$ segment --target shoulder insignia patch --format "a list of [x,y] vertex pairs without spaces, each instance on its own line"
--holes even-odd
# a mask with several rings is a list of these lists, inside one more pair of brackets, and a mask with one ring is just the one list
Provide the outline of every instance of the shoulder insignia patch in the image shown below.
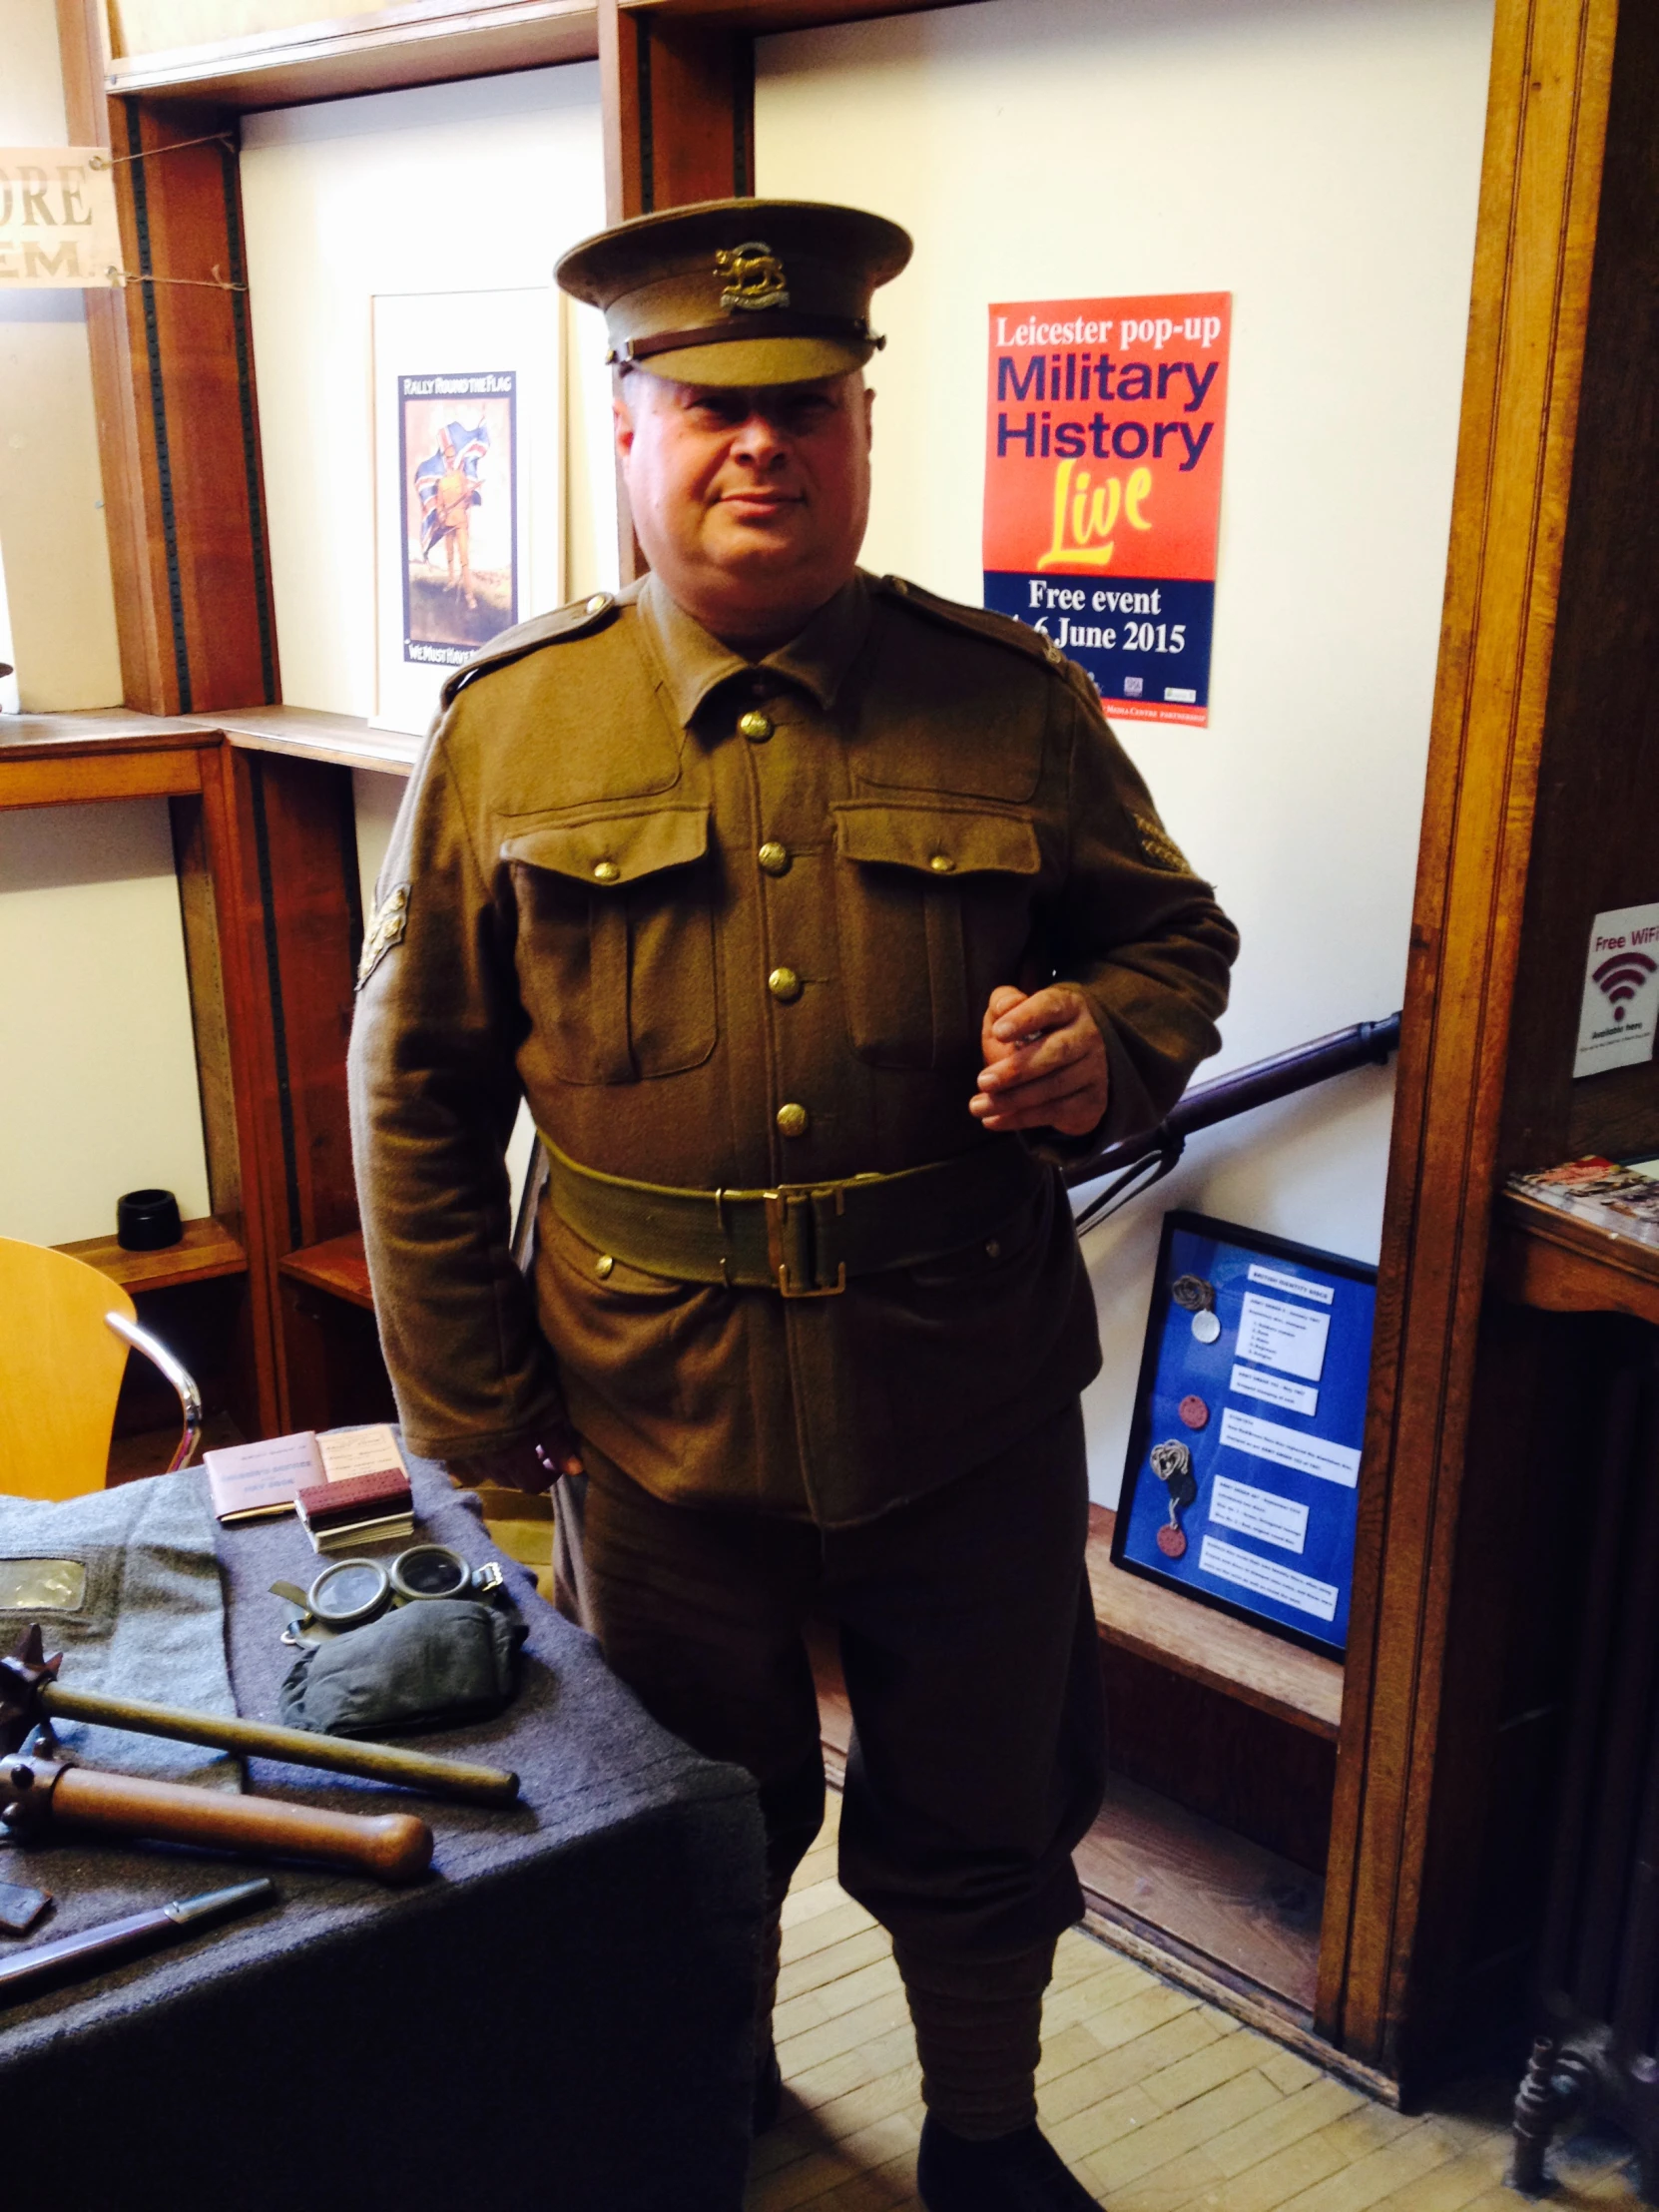
[[1155,819],[1127,809],[1129,819],[1137,833],[1144,857],[1154,866],[1173,872],[1192,873],[1189,861]]
[[935,621],[963,630],[1017,652],[1034,661],[1064,668],[1066,658],[1047,636],[1008,616],[941,598],[899,576],[877,578],[875,587]]
[[600,591],[584,600],[532,619],[501,634],[476,657],[457,670],[445,681],[440,694],[441,707],[446,709],[465,686],[544,647],[595,633],[615,620],[621,603],[614,594]]
[[365,934],[357,971],[356,986],[360,989],[384,956],[401,940],[405,932],[411,886],[407,881],[393,886],[375,908]]

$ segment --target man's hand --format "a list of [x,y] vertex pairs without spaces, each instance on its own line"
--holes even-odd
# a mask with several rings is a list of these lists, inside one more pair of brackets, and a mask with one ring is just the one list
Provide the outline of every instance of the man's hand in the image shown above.
[[968,1109],[986,1129],[999,1132],[1047,1127],[1069,1136],[1086,1136],[1098,1125],[1107,1107],[1109,1079],[1104,1040],[1087,1000],[1076,986],[1058,982],[1029,995],[1010,985],[992,991],[982,1023],[981,1043],[986,1062]]
[[565,1424],[549,1424],[538,1437],[512,1446],[447,1461],[449,1472],[466,1486],[493,1485],[533,1493],[547,1492],[561,1475],[580,1475],[585,1471],[574,1431]]

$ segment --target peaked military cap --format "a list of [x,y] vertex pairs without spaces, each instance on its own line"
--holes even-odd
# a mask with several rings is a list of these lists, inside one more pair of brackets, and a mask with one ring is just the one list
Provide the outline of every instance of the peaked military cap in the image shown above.
[[632,220],[581,243],[562,258],[554,273],[562,288],[605,312],[613,364],[641,367],[682,382],[715,385],[779,384],[838,375],[859,367],[884,343],[868,323],[871,293],[906,267],[913,245],[901,227],[871,213],[830,204],[759,199],[734,199],[696,204]]

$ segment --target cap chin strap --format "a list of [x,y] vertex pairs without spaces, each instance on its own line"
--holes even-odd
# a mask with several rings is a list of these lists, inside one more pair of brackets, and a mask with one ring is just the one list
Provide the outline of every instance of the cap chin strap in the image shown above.
[[609,350],[607,364],[626,368],[667,352],[707,345],[764,338],[813,337],[838,338],[871,345],[877,351],[884,347],[885,337],[872,332],[864,318],[806,313],[792,310],[768,310],[764,320],[747,318],[700,327],[681,329],[625,340]]

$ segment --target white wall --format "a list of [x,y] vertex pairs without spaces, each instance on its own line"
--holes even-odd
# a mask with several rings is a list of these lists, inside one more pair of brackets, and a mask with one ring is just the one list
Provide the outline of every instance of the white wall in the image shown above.
[[0,813],[0,1235],[49,1244],[115,1233],[116,1198],[133,1187],[172,1188],[187,1219],[208,1214],[209,1197],[176,879],[166,801],[154,800]]
[[[178,893],[164,800],[0,814],[0,1234],[48,1244],[114,1233],[116,1198],[134,1186],[172,1187],[188,1217],[208,1212],[208,1192]],[[0,710],[92,707],[119,702],[121,685],[82,295],[36,290],[0,298],[0,656],[18,663],[20,683],[0,679]],[[67,135],[53,0],[0,0],[0,144],[65,144]]]
[[[21,706],[40,711],[106,706],[121,701],[122,687],[82,293],[47,289],[0,294],[0,557],[8,575],[13,646]],[[53,0],[0,0],[0,146],[65,145],[67,132]]]
[[[763,194],[851,200],[898,219],[917,240],[913,269],[878,296],[876,491],[865,560],[978,604],[986,305],[992,300],[1227,288],[1235,298],[1210,729],[1126,725],[1122,733],[1180,843],[1215,880],[1245,939],[1222,1055],[1202,1079],[1400,1004],[1444,567],[1491,32],[1492,0],[986,0],[986,4],[762,40],[757,63],[757,164]],[[1089,1241],[1108,1363],[1087,1403],[1095,1495],[1116,1497],[1161,1211],[1180,1203],[1366,1259],[1378,1252],[1390,1104],[1389,1077],[1371,1070],[1210,1135],[1162,1192]]]
[[[278,644],[285,704],[359,716],[374,713],[374,541],[370,298],[377,292],[445,292],[549,284],[558,254],[605,223],[597,66],[584,64],[248,116],[244,124],[242,179]],[[609,395],[596,317],[572,350],[580,358],[567,442],[567,476],[594,493],[569,519],[567,596],[615,579],[614,488],[605,451]]]

